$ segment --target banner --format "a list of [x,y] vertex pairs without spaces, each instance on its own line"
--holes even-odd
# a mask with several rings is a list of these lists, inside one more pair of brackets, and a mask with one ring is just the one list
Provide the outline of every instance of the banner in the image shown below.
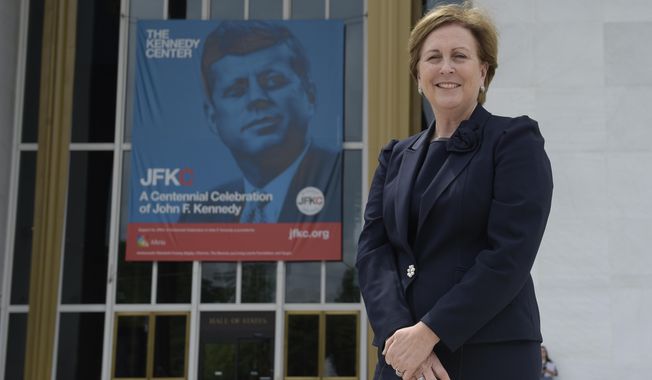
[[322,20],[298,21],[175,21],[139,21],[137,25],[136,69],[126,259],[134,261],[170,261],[207,260],[212,261],[341,260],[344,27],[342,21]]

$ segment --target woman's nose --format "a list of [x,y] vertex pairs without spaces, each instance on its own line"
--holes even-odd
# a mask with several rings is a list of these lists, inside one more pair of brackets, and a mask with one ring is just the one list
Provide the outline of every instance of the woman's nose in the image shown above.
[[440,73],[443,74],[449,74],[454,72],[454,68],[451,61],[447,59],[443,59],[442,62],[441,68],[440,69]]

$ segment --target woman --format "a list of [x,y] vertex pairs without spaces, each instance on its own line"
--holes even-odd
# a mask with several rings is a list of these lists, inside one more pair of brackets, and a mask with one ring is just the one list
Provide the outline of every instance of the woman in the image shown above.
[[555,364],[549,356],[546,347],[543,345],[541,345],[541,360],[542,366],[541,371],[540,380],[551,380],[558,375],[558,371]]
[[420,92],[430,103],[436,120],[428,130],[402,141],[391,141],[381,152],[365,210],[365,225],[360,237],[357,262],[360,284],[370,322],[375,333],[374,342],[381,354],[374,379],[497,379],[537,380],[540,372],[539,346],[541,339],[538,311],[530,271],[540,244],[549,213],[552,193],[552,175],[544,144],[536,122],[525,116],[514,118],[495,116],[481,107],[497,66],[497,35],[494,25],[481,11],[466,4],[439,7],[430,12],[414,27],[409,40],[410,68]]

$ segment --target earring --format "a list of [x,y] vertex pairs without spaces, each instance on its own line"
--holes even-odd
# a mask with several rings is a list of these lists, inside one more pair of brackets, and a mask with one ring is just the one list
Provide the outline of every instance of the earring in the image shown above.
[[485,91],[485,87],[483,84],[480,88],[480,93],[484,93]]
[[418,90],[419,95],[423,96],[423,91],[421,87],[419,85]]

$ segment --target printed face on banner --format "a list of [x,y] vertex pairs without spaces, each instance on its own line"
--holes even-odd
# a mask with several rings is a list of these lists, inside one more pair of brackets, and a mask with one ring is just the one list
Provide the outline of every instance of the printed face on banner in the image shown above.
[[300,261],[341,259],[344,24],[335,20],[287,21],[236,21],[158,20],[138,22],[131,172],[126,259],[143,261],[162,260],[258,261],[281,260]]
[[305,142],[308,125],[314,112],[314,91],[310,83],[304,83],[291,66],[293,54],[287,45],[280,43],[271,47],[245,55],[228,55],[213,64],[211,70],[213,81],[210,103],[207,108],[211,122],[226,146],[238,157],[254,157],[268,153],[279,154],[285,150],[301,150]]

